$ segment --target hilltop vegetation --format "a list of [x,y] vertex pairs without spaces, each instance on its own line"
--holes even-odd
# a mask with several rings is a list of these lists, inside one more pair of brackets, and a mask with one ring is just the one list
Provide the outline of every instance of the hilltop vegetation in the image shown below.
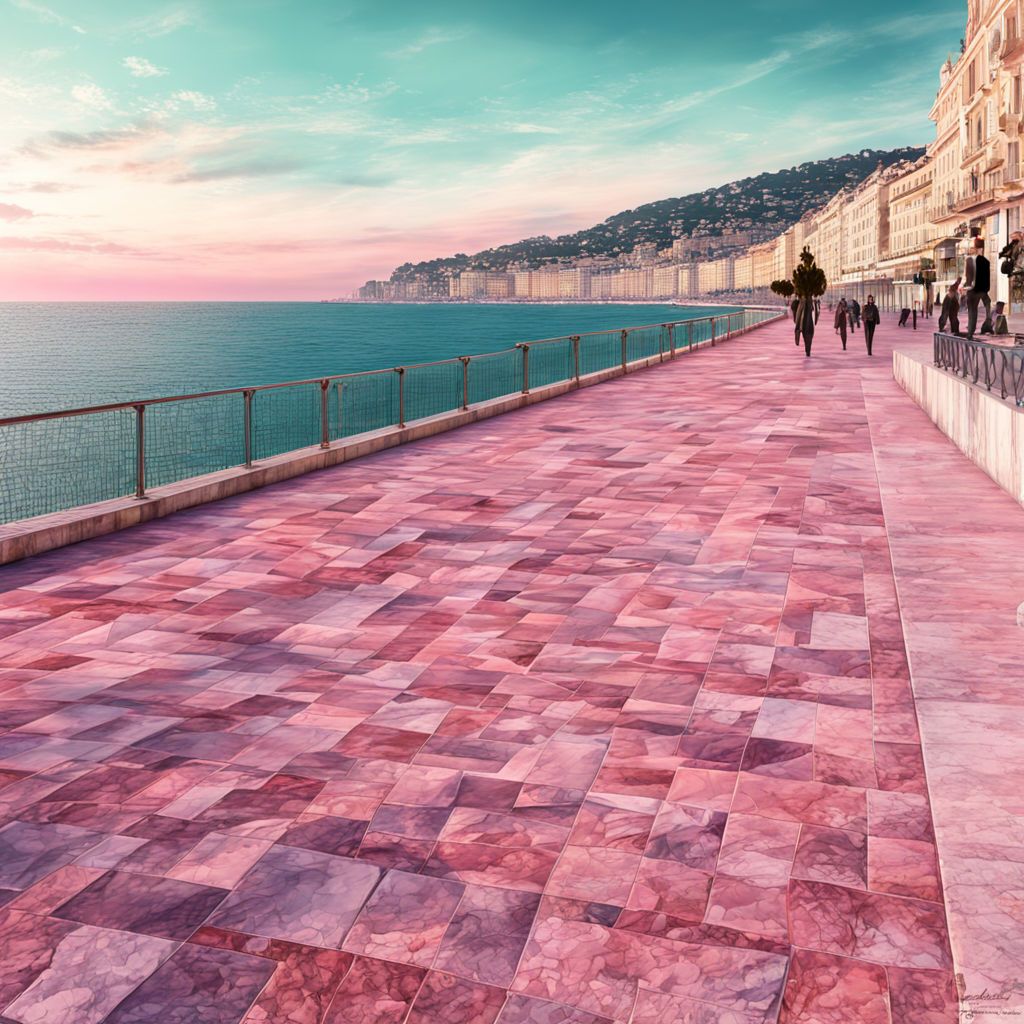
[[925,149],[907,147],[893,150],[865,150],[855,153],[761,174],[687,196],[665,199],[618,213],[591,228],[558,237],[538,236],[472,254],[461,254],[398,267],[392,276],[393,281],[438,277],[465,270],[500,270],[513,265],[534,267],[547,262],[591,256],[616,257],[643,243],[655,243],[659,249],[670,246],[674,237],[696,233],[717,235],[753,229],[785,230],[807,212],[827,202],[839,189],[862,182],[880,163],[885,167],[903,160],[917,160]]

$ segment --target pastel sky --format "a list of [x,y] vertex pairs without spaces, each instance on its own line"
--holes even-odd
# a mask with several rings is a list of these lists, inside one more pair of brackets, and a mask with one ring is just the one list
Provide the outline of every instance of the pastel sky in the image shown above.
[[0,0],[0,299],[312,299],[345,295],[369,277],[385,277],[399,263],[580,228],[646,201],[687,193],[757,172],[865,148],[920,144],[932,137],[927,115],[944,56],[957,50],[967,8],[963,0],[858,0],[736,0],[723,4],[675,0],[517,0],[513,3],[475,0],[200,0],[164,4],[133,0]]

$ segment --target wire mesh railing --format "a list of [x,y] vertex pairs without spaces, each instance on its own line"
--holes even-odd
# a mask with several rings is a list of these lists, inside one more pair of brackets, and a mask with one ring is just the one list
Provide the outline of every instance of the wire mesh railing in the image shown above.
[[353,437],[464,409],[489,401],[617,369],[624,373],[633,362],[674,359],[678,353],[780,317],[778,309],[753,307],[703,318],[526,342],[510,349],[437,362],[314,379],[0,418],[0,524],[133,495],[143,499],[148,490],[319,445],[322,449]]

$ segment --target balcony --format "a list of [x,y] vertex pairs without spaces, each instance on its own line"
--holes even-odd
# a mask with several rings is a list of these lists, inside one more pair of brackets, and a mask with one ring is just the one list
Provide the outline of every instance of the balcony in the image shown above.
[[954,202],[953,207],[954,212],[962,212],[982,206],[989,202],[993,201],[995,197],[995,188],[989,188],[987,189],[979,189],[978,191],[961,196]]

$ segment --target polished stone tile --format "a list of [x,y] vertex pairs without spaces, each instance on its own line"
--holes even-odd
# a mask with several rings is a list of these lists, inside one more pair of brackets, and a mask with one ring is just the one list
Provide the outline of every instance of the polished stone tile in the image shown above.
[[154,973],[117,1006],[103,1024],[147,1024],[157,1020],[171,1024],[194,1024],[198,1021],[210,1024],[237,1024],[274,972],[274,964],[268,960],[220,949],[184,944]]
[[209,920],[210,925],[317,946],[337,949],[379,879],[380,869],[367,863],[284,846],[274,846],[254,866]]
[[464,888],[462,883],[392,870],[387,872],[357,917],[342,946],[345,950],[368,957],[427,967],[432,965],[442,938],[459,904]]

